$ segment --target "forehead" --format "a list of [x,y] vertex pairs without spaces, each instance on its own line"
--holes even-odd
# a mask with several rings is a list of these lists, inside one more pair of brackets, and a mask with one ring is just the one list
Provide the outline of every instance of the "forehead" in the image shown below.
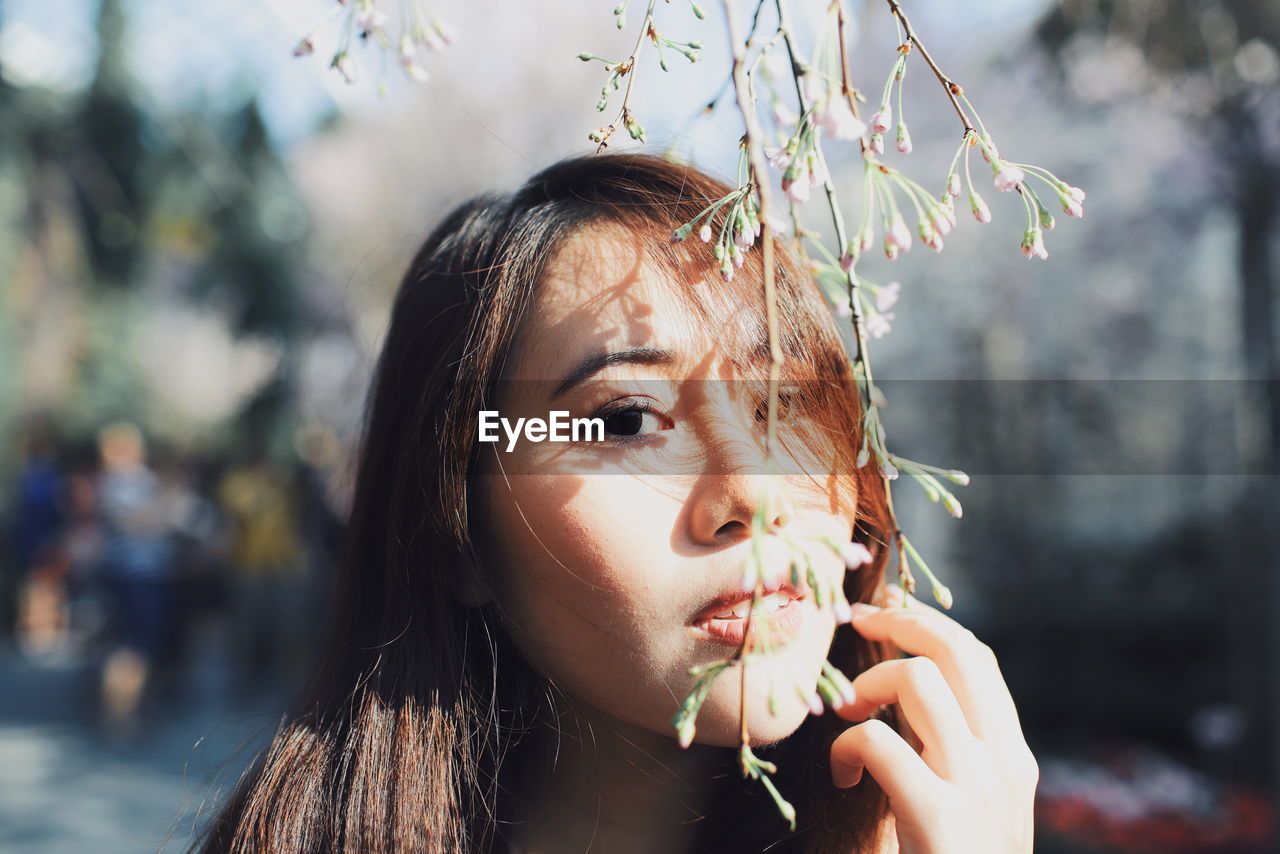
[[706,289],[705,268],[697,264],[673,265],[658,263],[648,242],[655,240],[653,235],[632,233],[612,223],[593,223],[577,229],[563,243],[547,265],[515,345],[507,373],[510,379],[545,380],[561,377],[567,364],[587,354],[645,346],[658,346],[675,352],[689,367],[714,361],[726,336],[733,335],[739,342],[753,337],[754,317],[744,304],[717,307],[701,296],[699,289]]

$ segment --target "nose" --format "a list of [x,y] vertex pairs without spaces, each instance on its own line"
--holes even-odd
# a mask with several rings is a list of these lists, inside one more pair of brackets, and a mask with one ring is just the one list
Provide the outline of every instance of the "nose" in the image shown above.
[[753,518],[767,498],[769,506],[765,510],[766,525],[780,527],[788,523],[787,504],[782,493],[786,488],[781,475],[758,473],[702,475],[688,498],[691,504],[690,523],[690,536],[698,545],[717,546],[729,545],[750,538]]

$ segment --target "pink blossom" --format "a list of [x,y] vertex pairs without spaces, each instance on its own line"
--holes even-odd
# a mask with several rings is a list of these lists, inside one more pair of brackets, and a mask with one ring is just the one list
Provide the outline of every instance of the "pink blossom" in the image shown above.
[[1047,260],[1048,254],[1043,242],[1041,230],[1037,227],[1027,231],[1021,244],[1022,254],[1028,259],[1035,257]]
[[808,154],[806,160],[806,165],[809,171],[809,181],[812,186],[818,186],[824,184],[829,176],[827,171],[824,165],[817,155],[816,151],[812,150]]
[[867,327],[867,332],[875,338],[881,338],[891,330],[891,326],[890,322],[895,318],[895,313],[877,313],[868,314],[866,319]]
[[735,244],[742,249],[748,249],[755,243],[755,234],[753,230],[749,228],[742,228],[737,231],[735,238]]
[[852,270],[858,258],[853,254],[847,252],[839,259],[839,265],[842,271],[847,273]]
[[891,308],[898,301],[901,286],[899,281],[893,281],[885,285],[880,287],[875,297],[875,303],[877,311],[884,312]]
[[295,47],[292,54],[296,57],[308,55],[314,52],[314,43],[310,37],[306,37],[299,42]]
[[938,232],[929,221],[925,220],[920,223],[918,228],[921,240],[928,247],[936,252],[940,252],[943,247],[941,237]]
[[872,115],[870,119],[870,128],[873,134],[883,134],[888,130],[892,123],[892,111],[890,105],[882,105],[881,109]]
[[870,145],[872,150],[877,154],[883,154],[885,150],[883,133],[873,133],[870,138]]
[[810,182],[808,181],[807,170],[800,169],[795,179],[788,181],[784,178],[783,185],[783,189],[786,193],[791,201],[798,203],[804,203],[809,199],[810,193]]
[[992,219],[991,213],[984,199],[976,192],[970,192],[970,203],[973,214],[979,223],[989,223]]
[[1064,212],[1073,217],[1079,218],[1083,216],[1082,204],[1076,199],[1066,194],[1062,194],[1059,198],[1063,208]]
[[763,149],[771,166],[778,169],[786,169],[790,164],[792,160],[792,153],[788,151],[786,147],[767,147]]
[[900,213],[895,213],[891,222],[887,234],[887,239],[904,252],[910,249],[912,242],[910,231]]
[[999,191],[1010,191],[1025,180],[1025,173],[1019,168],[1001,159],[995,166],[994,177],[994,184]]
[[928,209],[928,214],[930,222],[940,235],[946,236],[952,230],[953,224],[950,214],[940,205],[936,205]]
[[961,181],[958,173],[953,173],[948,176],[947,183],[947,188],[946,192],[953,197],[958,197],[961,192]]
[[1064,194],[1068,196],[1079,204],[1082,204],[1086,197],[1085,191],[1078,187],[1068,186],[1064,192]]
[[872,555],[863,543],[851,542],[841,544],[839,552],[848,569],[853,569],[872,562]]
[[833,88],[817,118],[817,128],[824,134],[834,140],[852,140],[863,136],[867,131],[867,125],[854,115],[847,98],[840,93],[838,88]]
[[358,28],[366,33],[372,33],[382,28],[388,19],[385,12],[370,3],[360,8],[356,15],[356,23]]

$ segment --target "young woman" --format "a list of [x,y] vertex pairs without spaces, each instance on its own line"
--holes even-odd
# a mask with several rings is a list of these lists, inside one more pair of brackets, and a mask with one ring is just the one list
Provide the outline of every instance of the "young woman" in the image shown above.
[[[886,512],[875,466],[854,467],[861,410],[847,354],[823,299],[781,242],[777,278],[785,380],[796,392],[783,416],[779,455],[791,474],[766,474],[764,451],[768,348],[758,246],[730,282],[722,281],[707,243],[671,243],[671,233],[732,188],[692,168],[643,154],[572,157],[543,170],[512,195],[476,197],[454,209],[425,241],[401,284],[374,383],[330,634],[313,679],[265,753],[208,827],[201,851],[749,852],[1029,852],[1036,768],[991,650],[939,610],[913,601],[904,609],[884,585]],[[758,661],[720,674],[700,710],[694,743],[682,749],[671,720],[694,681],[688,668],[733,656],[744,622],[734,616],[755,513],[768,487],[770,523],[798,543],[863,543],[874,559],[851,571],[829,546],[811,552],[817,574],[858,604],[848,626],[814,602],[813,589],[782,587],[757,625],[779,641]],[[482,412],[512,423],[558,411],[602,419],[605,436],[575,441],[480,441]],[[744,779],[737,763],[741,702],[755,753],[779,766],[771,779],[798,811],[793,833],[758,780]],[[826,658],[852,677],[857,698],[834,714],[814,715],[795,685],[812,687]]]

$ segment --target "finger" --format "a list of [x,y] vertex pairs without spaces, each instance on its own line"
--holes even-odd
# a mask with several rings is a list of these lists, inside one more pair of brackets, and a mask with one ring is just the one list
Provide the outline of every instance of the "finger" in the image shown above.
[[832,744],[830,755],[833,784],[843,789],[856,783],[863,766],[890,799],[892,810],[900,819],[922,819],[930,804],[938,802],[947,784],[936,775],[908,743],[886,723],[876,718],[846,729]]
[[956,778],[956,772],[971,765],[977,758],[978,744],[954,693],[935,662],[925,656],[881,662],[861,673],[852,681],[856,702],[836,708],[837,715],[850,720],[863,720],[882,705],[899,703],[911,727],[923,744],[926,763],[941,777],[951,780]]
[[1004,734],[1021,732],[1016,707],[991,649],[975,637],[971,631],[943,613],[920,602],[913,597],[908,597],[909,607],[894,606],[882,609],[863,603],[854,604],[851,624],[862,636],[871,640],[889,641],[908,654],[925,656],[936,663],[958,701],[972,732],[980,739],[992,739]]

